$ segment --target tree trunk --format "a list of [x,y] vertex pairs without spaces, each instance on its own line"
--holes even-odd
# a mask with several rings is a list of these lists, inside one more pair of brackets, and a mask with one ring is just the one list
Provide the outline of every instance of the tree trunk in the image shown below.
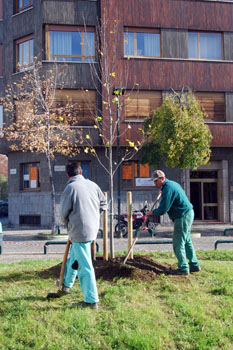
[[51,159],[48,155],[47,159],[49,174],[49,179],[51,187],[51,191],[52,211],[52,229],[51,234],[56,234],[56,208],[55,193],[55,189],[53,176],[51,163]]
[[115,257],[114,246],[114,229],[113,225],[114,211],[114,203],[113,186],[113,176],[111,171],[109,175],[110,189],[110,254],[111,258],[113,258]]

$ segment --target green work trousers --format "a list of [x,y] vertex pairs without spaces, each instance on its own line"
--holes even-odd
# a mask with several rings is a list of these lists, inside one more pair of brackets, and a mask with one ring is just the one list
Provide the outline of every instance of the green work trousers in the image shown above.
[[[199,267],[200,265],[197,259],[190,235],[191,231],[191,227],[193,222],[194,216],[194,211],[190,210],[182,217],[174,220],[174,226],[173,245],[173,249],[176,256],[178,260],[178,269],[184,271],[189,271],[189,267]],[[190,261],[188,265],[187,259]]]

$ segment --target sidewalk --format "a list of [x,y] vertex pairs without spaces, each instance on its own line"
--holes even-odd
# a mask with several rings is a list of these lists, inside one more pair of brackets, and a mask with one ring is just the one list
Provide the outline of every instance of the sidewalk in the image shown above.
[[[15,229],[3,227],[3,236],[2,253],[0,256],[0,262],[16,262],[30,260],[53,260],[55,259],[62,260],[65,248],[65,244],[53,245],[48,246],[48,253],[44,255],[44,246],[45,242],[51,240],[55,241],[59,240],[66,241],[68,236],[62,234],[66,231],[61,229],[61,234],[52,238],[49,237],[51,230],[46,230],[39,228]],[[220,239],[226,240],[233,239],[233,231],[229,232],[230,236],[223,236],[224,229],[233,229],[233,225],[221,224],[194,224],[192,228],[192,232],[197,232],[201,233],[201,238],[192,238],[193,243],[196,250],[200,249],[205,250],[214,250],[215,242]],[[172,236],[173,226],[164,226],[158,225],[156,236],[152,238],[147,231],[140,233],[139,240],[149,240],[172,241]],[[172,244],[141,244],[139,245],[135,245],[134,251],[144,251],[148,252],[157,250],[164,251],[172,251]],[[115,252],[126,251],[128,250],[128,238],[114,238],[114,246]],[[229,243],[225,244],[220,244],[217,249],[229,249],[233,250],[233,243]],[[97,241],[99,247],[99,251],[103,252],[103,240],[98,236]]]

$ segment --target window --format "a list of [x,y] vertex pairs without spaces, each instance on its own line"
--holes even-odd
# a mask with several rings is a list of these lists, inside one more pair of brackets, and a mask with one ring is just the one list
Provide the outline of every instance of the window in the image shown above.
[[218,33],[196,32],[189,32],[188,35],[188,57],[190,58],[205,59],[214,59],[219,60],[223,59],[222,33]]
[[32,66],[34,53],[33,42],[34,42],[33,37],[32,35],[24,38],[22,38],[16,41],[16,70],[19,71],[23,71],[31,66]]
[[51,61],[61,61],[84,62],[94,62],[95,58],[95,35],[93,29],[86,29],[78,27],[46,26],[47,55],[47,59]]
[[122,182],[123,188],[134,187],[149,187],[154,185],[153,181],[150,180],[150,172],[149,165],[147,164],[143,165],[136,161],[131,161],[129,162],[124,162],[122,165]]
[[16,0],[16,11],[19,12],[20,12],[32,6],[34,1],[35,0]]
[[138,121],[142,122],[141,121],[148,117],[152,115],[152,112],[161,106],[162,102],[162,96],[161,92],[157,91],[134,91],[129,94],[125,96],[125,120]]
[[208,116],[208,119],[205,121],[213,121],[218,122],[227,120],[226,119],[225,96],[225,94],[223,93],[207,92],[196,92],[195,95],[201,106]]
[[0,105],[0,135],[2,135],[3,123],[3,105]]
[[38,163],[25,163],[27,164],[22,164],[22,189],[25,190],[35,190],[40,188],[40,164]]
[[[82,175],[87,179],[91,179],[91,162],[89,161],[77,161],[78,166],[81,166],[82,170]],[[71,162],[73,162],[72,160]]]
[[128,30],[124,33],[124,55],[126,56],[145,57],[160,57],[160,34],[158,33],[144,31],[146,32],[140,32],[138,31],[136,32]]
[[79,126],[93,126],[95,123],[94,118],[96,114],[96,91],[90,90],[87,92],[80,90],[71,90],[63,89],[58,91],[57,89],[55,99],[54,108],[56,108],[56,112],[57,114],[61,113],[63,117],[66,115],[72,118],[72,124]]

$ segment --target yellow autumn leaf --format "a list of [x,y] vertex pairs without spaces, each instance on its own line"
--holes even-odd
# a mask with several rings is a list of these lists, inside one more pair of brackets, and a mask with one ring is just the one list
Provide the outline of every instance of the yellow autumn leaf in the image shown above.
[[109,147],[109,142],[106,142],[106,146]]
[[97,129],[99,127],[96,125],[94,125],[94,128]]
[[116,76],[116,73],[114,72],[108,74],[111,76],[114,77]]
[[86,139],[90,139],[90,137],[87,133],[86,138]]
[[87,146],[84,150],[85,153],[88,153],[89,148]]
[[135,146],[134,143],[135,142],[129,141],[129,145],[130,147],[134,147]]

